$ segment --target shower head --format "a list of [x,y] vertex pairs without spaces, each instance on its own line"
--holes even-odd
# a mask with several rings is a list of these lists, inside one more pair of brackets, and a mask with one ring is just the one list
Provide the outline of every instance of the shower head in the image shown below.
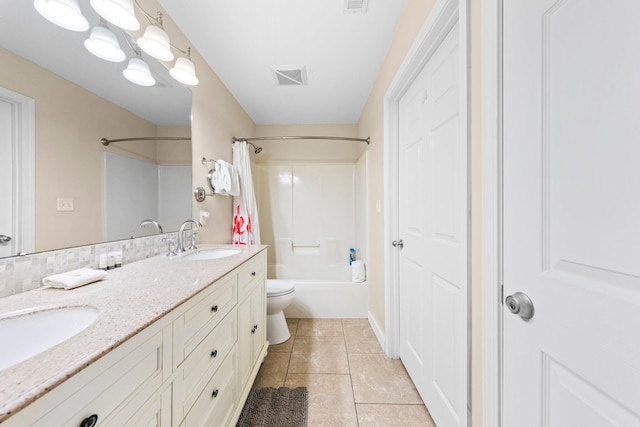
[[246,142],[254,148],[254,152],[255,154],[259,154],[262,150],[262,147],[259,147],[248,141]]

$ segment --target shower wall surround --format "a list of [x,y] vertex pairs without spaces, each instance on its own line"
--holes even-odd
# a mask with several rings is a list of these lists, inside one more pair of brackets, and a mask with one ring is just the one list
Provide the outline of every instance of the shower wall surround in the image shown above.
[[134,239],[130,239],[38,253],[23,256],[0,259],[0,297],[7,296],[34,289],[42,286],[41,281],[43,277],[84,267],[97,268],[100,255],[112,251],[123,251],[123,264],[145,259],[163,253],[166,249],[166,245],[161,239],[166,238],[177,238],[177,232]]
[[270,246],[268,253],[268,278],[348,281],[352,278],[349,263],[349,250],[354,247],[361,258],[366,257],[366,217],[362,217],[366,200],[365,180],[360,175],[366,172],[366,157],[362,156],[361,161],[346,164],[324,163],[290,163],[282,162],[258,164],[258,203],[261,225],[262,243]]

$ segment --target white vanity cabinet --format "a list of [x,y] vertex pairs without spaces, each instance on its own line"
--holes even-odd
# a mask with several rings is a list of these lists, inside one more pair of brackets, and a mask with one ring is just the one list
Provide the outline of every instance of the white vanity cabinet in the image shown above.
[[[226,426],[235,425],[267,349],[266,334],[266,299],[265,295],[266,267],[266,251],[261,251],[248,260],[87,367],[3,422],[1,427],[54,426],[102,427],[107,426]],[[90,418],[97,415],[97,422],[92,424]]]

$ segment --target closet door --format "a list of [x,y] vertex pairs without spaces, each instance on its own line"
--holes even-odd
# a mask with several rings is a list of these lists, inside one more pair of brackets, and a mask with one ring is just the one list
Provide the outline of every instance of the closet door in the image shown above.
[[399,194],[399,235],[403,242],[400,254],[400,357],[438,427],[467,426],[467,348],[468,336],[467,319],[468,223],[467,156],[466,137],[460,129],[459,107],[461,102],[459,87],[458,27],[456,24],[400,101]]
[[[640,426],[640,263],[640,201],[637,189],[640,178],[639,159],[640,59],[638,52],[640,4],[637,0],[548,0],[542,1],[514,0],[504,1],[504,219],[503,394],[503,425],[586,426]],[[534,306],[533,317],[523,315],[523,307]]]

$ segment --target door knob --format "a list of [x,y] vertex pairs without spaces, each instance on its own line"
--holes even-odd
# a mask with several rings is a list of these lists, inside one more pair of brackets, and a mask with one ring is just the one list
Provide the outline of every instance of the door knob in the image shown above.
[[402,249],[404,244],[402,239],[398,240],[394,240],[392,243],[393,246],[396,247],[400,247],[398,248]]
[[5,235],[0,235],[0,243],[6,243],[11,241],[13,239],[9,236]]
[[534,306],[530,298],[526,294],[519,292],[517,292],[505,298],[505,303],[507,307],[513,314],[517,314],[524,320],[529,320],[534,316],[535,312]]

